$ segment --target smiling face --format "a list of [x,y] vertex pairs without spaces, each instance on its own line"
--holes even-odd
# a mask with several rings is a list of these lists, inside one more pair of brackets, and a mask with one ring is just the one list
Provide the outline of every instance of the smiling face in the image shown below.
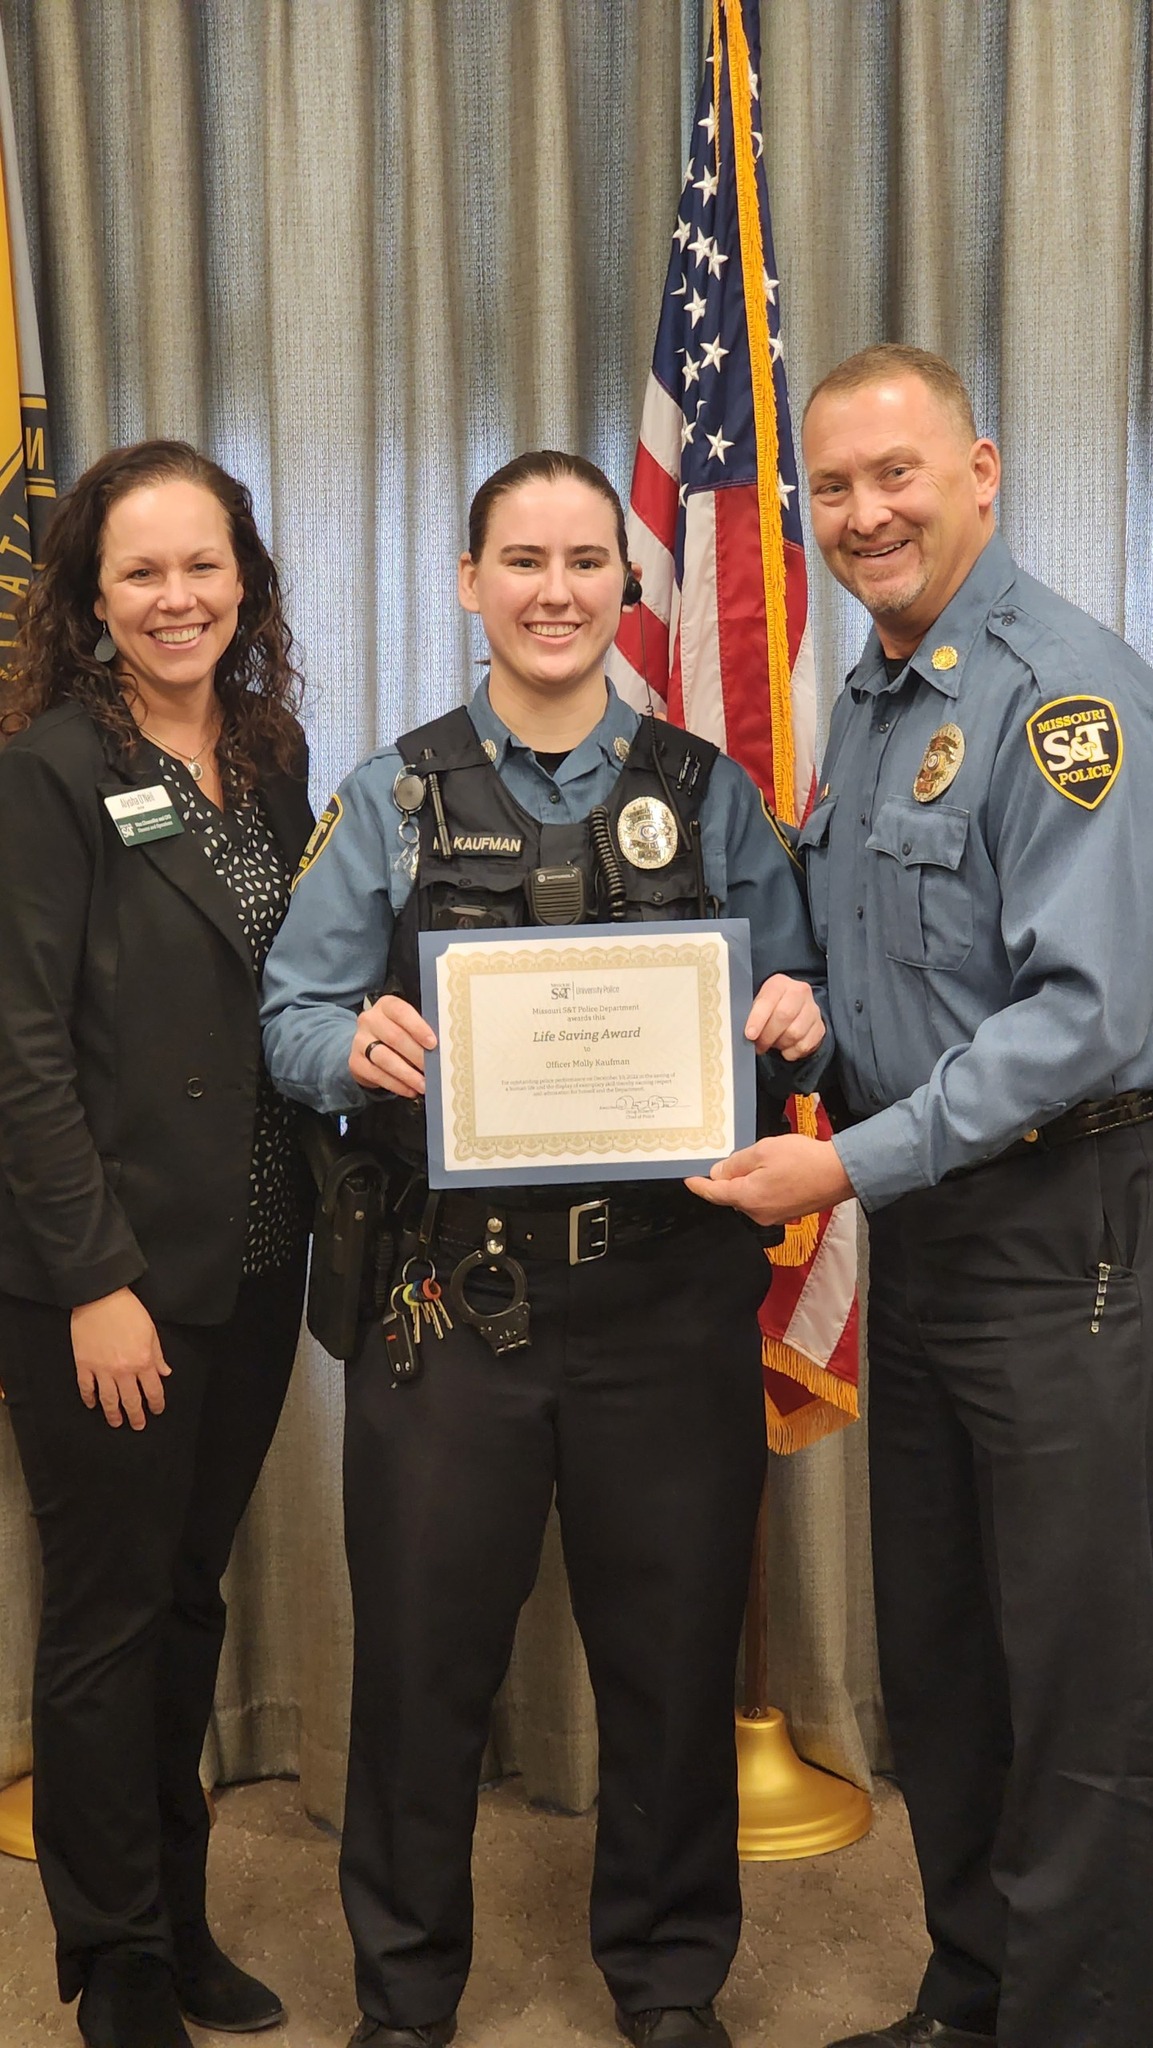
[[225,510],[210,489],[182,478],[170,478],[133,489],[110,505],[102,533],[96,617],[106,624],[118,651],[117,669],[135,684],[145,699],[180,696],[212,682],[217,662],[235,636],[243,591]]
[[894,657],[911,653],[959,589],[993,531],[993,503],[1000,480],[999,456],[991,440],[971,441],[956,412],[914,372],[848,390],[819,392],[811,405],[802,431],[814,533],[830,571],[872,614],[885,652]]
[[562,475],[552,479],[532,479],[502,493],[493,501],[479,558],[461,556],[458,581],[460,604],[481,617],[492,657],[490,685],[495,701],[511,692],[518,697],[574,695],[603,680],[604,658],[619,625],[626,566],[621,558],[614,505],[577,476]]

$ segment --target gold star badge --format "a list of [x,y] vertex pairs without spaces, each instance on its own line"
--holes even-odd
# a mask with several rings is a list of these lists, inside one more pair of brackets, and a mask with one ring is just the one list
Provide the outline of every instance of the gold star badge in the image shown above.
[[913,795],[919,803],[931,802],[948,788],[955,778],[964,758],[965,742],[962,732],[955,724],[949,723],[934,733],[929,742],[913,785]]
[[934,650],[931,657],[932,665],[936,671],[944,671],[951,670],[958,664],[958,652],[953,646],[945,644],[938,647]]

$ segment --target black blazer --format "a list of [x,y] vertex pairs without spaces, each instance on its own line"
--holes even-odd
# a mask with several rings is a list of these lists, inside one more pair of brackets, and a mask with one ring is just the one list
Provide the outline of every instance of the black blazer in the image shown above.
[[[0,1289],[67,1308],[131,1284],[152,1313],[201,1325],[225,1320],[235,1303],[246,1231],[253,1121],[260,1060],[258,993],[249,949],[228,892],[192,833],[126,847],[104,805],[105,796],[156,782],[156,767],[123,756],[80,706],[71,703],[52,708],[0,750]],[[288,861],[295,868],[311,826],[303,735],[299,773],[264,775],[259,791]]]

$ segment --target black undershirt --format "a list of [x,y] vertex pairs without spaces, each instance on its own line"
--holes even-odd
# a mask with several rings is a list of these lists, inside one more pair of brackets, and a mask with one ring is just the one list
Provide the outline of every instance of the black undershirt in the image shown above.
[[543,752],[534,748],[534,755],[537,763],[551,775],[555,776],[556,771],[567,757],[571,749],[566,749],[559,752]]

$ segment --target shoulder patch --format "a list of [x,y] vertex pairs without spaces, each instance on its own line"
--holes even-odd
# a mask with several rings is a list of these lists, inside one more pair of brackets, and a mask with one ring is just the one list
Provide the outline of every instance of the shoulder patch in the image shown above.
[[1030,716],[1025,725],[1033,757],[1043,776],[1061,795],[1091,811],[1103,801],[1116,781],[1123,757],[1123,738],[1115,707],[1103,698],[1077,695],[1050,700]]
[[291,886],[294,891],[299,881],[321,855],[330,841],[343,815],[343,806],[339,795],[334,795],[320,816],[307,842]]
[[786,827],[777,816],[765,799],[763,792],[760,792],[761,808],[768,823],[778,841],[794,866],[803,873],[803,866],[795,850],[794,844]]

